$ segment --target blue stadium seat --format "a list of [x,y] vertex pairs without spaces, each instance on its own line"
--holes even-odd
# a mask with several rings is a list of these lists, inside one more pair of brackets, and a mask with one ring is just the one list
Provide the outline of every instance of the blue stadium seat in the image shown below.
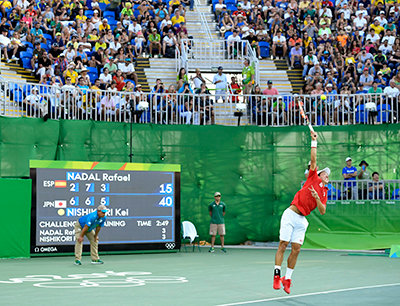
[[236,5],[236,0],[225,0],[225,4],[228,5],[229,4],[237,6]]
[[96,67],[88,67],[86,68],[90,71],[88,72],[98,73],[98,71]]
[[99,8],[101,12],[104,12],[106,9],[107,5],[104,3],[100,3],[99,1]]
[[377,122],[383,122],[385,123],[389,121],[390,117],[389,112],[391,109],[390,105],[388,104],[381,104],[377,106],[377,111],[378,113],[377,118]]
[[226,40],[229,36],[233,34],[234,33],[230,31],[226,31],[224,34],[224,39]]
[[23,41],[22,44],[28,46],[28,48],[32,48],[33,49],[34,48],[33,44],[27,41]]
[[92,82],[93,84],[98,77],[98,75],[97,71],[95,72],[89,71],[88,73],[90,80],[91,84]]
[[260,53],[261,57],[265,58],[268,57],[269,57],[270,53],[270,47],[269,43],[264,41],[260,41],[259,43],[260,49]]
[[391,199],[393,199],[400,200],[400,189],[396,189],[392,192],[392,196]]
[[85,11],[85,16],[89,18],[92,18],[94,14],[94,11],[90,9]]
[[32,59],[33,55],[33,53],[31,52],[25,51],[21,51],[20,53],[20,57],[21,59],[24,58]]
[[103,18],[105,18],[109,20],[110,17],[114,19],[115,19],[115,15],[114,11],[105,11],[103,14]]
[[50,50],[49,46],[47,44],[43,43],[41,43],[41,48],[45,49],[47,52]]
[[44,32],[43,37],[47,40],[47,44],[49,44],[49,41],[51,43],[53,39],[52,36],[52,35],[45,33]]
[[32,69],[31,63],[31,59],[29,58],[21,58],[23,68],[28,69]]
[[237,9],[236,5],[231,4],[227,4],[227,10],[230,10],[231,12],[232,13],[237,10]]
[[366,123],[368,118],[367,116],[367,112],[365,111],[365,107],[362,103],[362,105],[357,106],[355,115],[356,117],[356,123]]

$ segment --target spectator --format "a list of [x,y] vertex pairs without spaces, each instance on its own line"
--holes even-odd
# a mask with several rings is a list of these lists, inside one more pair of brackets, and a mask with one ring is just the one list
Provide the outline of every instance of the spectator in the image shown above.
[[[367,167],[370,165],[364,160],[362,160],[359,165],[361,167],[357,177],[360,180],[370,180],[371,178],[370,174],[367,169]],[[367,199],[367,195],[368,191],[367,192],[368,185],[366,182],[362,182],[358,184],[359,188],[359,192],[358,190],[359,195],[359,199],[363,199],[363,200]]]
[[303,61],[304,65],[303,74],[302,74],[305,78],[308,73],[308,71],[316,65],[318,64],[318,59],[313,53],[313,51],[309,50],[308,53],[309,54],[305,56]]
[[300,47],[300,43],[296,43],[294,48],[291,49],[290,54],[291,60],[290,69],[295,68],[302,68],[304,64],[303,59],[302,53],[302,48]]
[[242,49],[242,45],[240,36],[238,35],[238,31],[235,29],[234,29],[232,34],[227,38],[227,47],[228,55],[229,59],[234,58],[236,58],[240,53]]
[[175,46],[177,43],[175,36],[172,30],[171,29],[168,31],[168,35],[163,38],[163,55],[168,58],[174,58],[175,56]]
[[242,70],[242,75],[243,79],[242,81],[244,86],[243,87],[243,94],[250,94],[251,92],[251,90],[254,84],[254,80],[255,74],[254,67],[250,65],[250,63],[249,59],[245,59],[243,65],[244,63],[244,66]]
[[218,73],[214,76],[213,81],[213,85],[214,83],[216,87],[215,96],[215,101],[217,102],[220,98],[225,101],[225,99],[227,91],[227,78],[225,74],[223,72],[223,68],[224,67],[220,66],[218,68]]
[[113,81],[116,83],[116,87],[117,91],[122,91],[122,90],[125,85],[124,77],[122,75],[122,71],[119,69],[118,69],[113,77]]
[[279,95],[279,93],[277,89],[273,87],[272,86],[273,82],[270,80],[268,80],[267,83],[267,88],[263,90],[262,94],[263,93],[265,95]]
[[131,60],[128,56],[124,61],[123,63],[119,63],[118,68],[122,73],[122,77],[123,75],[124,79],[133,79],[136,85],[137,83],[138,85],[138,78],[136,72],[135,74],[135,69],[133,63],[131,63]]
[[384,92],[383,92],[387,97],[392,98],[396,97],[398,96],[400,91],[399,90],[394,80],[392,80],[389,82],[389,86],[387,86],[384,88]]
[[343,176],[345,181],[350,181],[346,183],[344,183],[345,191],[345,197],[346,199],[350,199],[357,200],[358,195],[357,186],[356,182],[355,182],[357,175],[358,175],[357,170],[353,165],[352,167],[352,159],[348,156],[345,161],[346,161],[346,167],[343,168],[342,173]]
[[237,78],[234,76],[232,76],[231,79],[230,90],[231,98],[232,102],[236,103],[239,102],[239,95],[241,92],[241,88],[237,82]]
[[205,84],[206,82],[202,75],[201,76],[201,72],[199,68],[197,68],[195,72],[196,73],[194,79],[193,77],[194,88],[195,90],[200,89],[203,83]]
[[372,175],[372,182],[368,184],[369,195],[369,199],[371,199],[375,200],[380,199],[380,200],[384,199],[383,190],[384,192],[384,187],[383,182],[379,181],[379,173],[377,172],[373,172]]
[[151,33],[148,38],[149,42],[149,47],[150,57],[154,56],[153,49],[158,49],[158,52],[155,57],[160,57],[161,55],[161,38],[160,34],[157,33],[157,29],[155,28],[153,28]]
[[285,125],[286,123],[286,119],[285,104],[283,101],[283,100],[282,96],[279,96],[273,101],[272,106],[272,124],[281,125]]
[[286,39],[282,34],[282,32],[283,31],[279,30],[276,36],[273,37],[272,52],[271,60],[277,57],[277,55],[285,57],[287,52]]
[[366,66],[366,68],[364,68],[363,73],[360,77],[360,81],[358,82],[363,85],[364,89],[368,91],[372,87],[374,80],[373,76],[369,74],[369,70]]

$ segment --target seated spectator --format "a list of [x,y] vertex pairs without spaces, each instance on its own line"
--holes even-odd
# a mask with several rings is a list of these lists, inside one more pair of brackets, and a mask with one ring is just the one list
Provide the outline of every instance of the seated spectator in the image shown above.
[[303,66],[304,65],[302,53],[302,48],[300,47],[300,43],[296,43],[295,47],[291,49],[290,54],[291,61],[290,68],[290,69],[295,68],[301,69]]
[[271,58],[273,59],[278,56],[277,55],[285,57],[287,52],[286,39],[282,34],[282,31],[278,31],[277,35],[273,37],[272,52],[272,54]]
[[231,60],[231,58],[236,58],[240,53],[242,49],[242,45],[240,36],[238,35],[238,31],[235,29],[234,29],[232,34],[228,36],[227,41],[227,46],[228,56]]
[[195,91],[201,88],[201,86],[204,82],[204,85],[206,82],[202,75],[201,76],[201,72],[199,68],[197,68],[195,72],[196,73],[194,78],[193,79],[194,87]]
[[389,86],[386,86],[384,89],[383,93],[388,97],[393,98],[398,96],[400,92],[398,88],[399,85],[396,86],[396,84],[395,80],[391,80],[389,83]]
[[168,30],[168,35],[163,38],[163,55],[168,58],[174,58],[175,56],[175,47],[177,43],[175,36],[172,30]]
[[377,200],[378,199],[384,199],[384,193],[383,195],[384,189],[384,187],[383,182],[379,181],[379,173],[377,172],[373,172],[372,175],[372,182],[368,183],[369,199]]
[[[160,34],[157,33],[157,29],[153,27],[152,32],[148,37],[149,43],[149,47],[150,57],[154,56],[157,57],[157,56],[160,57],[162,53],[161,52],[161,38]],[[158,50],[158,53],[154,55],[153,49],[154,50]]]
[[123,78],[126,79],[133,79],[136,85],[137,83],[138,85],[138,78],[136,73],[135,72],[134,64],[132,63],[130,58],[128,57],[126,58],[125,58],[124,62],[118,64],[118,69],[121,70]]
[[252,48],[254,49],[259,59],[262,59],[260,50],[259,41],[258,37],[255,34],[255,33],[254,29],[250,29],[249,31],[249,35],[243,40],[247,40]]
[[122,75],[122,71],[119,69],[118,69],[113,77],[113,81],[116,83],[116,87],[117,91],[122,91],[122,90],[125,85],[124,77]]
[[275,100],[275,98],[273,99],[272,108],[272,124],[279,125],[285,125],[286,123],[286,116],[285,107],[286,107],[284,102],[282,96],[278,96]]

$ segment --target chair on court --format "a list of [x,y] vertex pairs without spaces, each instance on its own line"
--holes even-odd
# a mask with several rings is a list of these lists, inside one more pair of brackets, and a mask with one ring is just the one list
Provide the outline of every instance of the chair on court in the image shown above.
[[182,245],[184,245],[185,252],[186,250],[186,242],[189,241],[192,245],[193,243],[193,251],[194,253],[196,242],[197,239],[197,244],[199,252],[200,252],[200,243],[196,228],[192,222],[188,221],[183,221],[182,224]]

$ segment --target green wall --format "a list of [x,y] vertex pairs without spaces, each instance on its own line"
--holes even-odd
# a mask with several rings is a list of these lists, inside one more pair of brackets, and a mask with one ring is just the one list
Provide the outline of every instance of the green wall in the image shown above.
[[[220,191],[228,209],[226,216],[227,237],[227,244],[238,244],[248,240],[259,241],[278,240],[280,215],[290,203],[304,178],[304,170],[309,160],[310,144],[309,133],[307,127],[289,127],[279,128],[250,126],[246,127],[196,126],[174,125],[166,126],[134,124],[133,135],[134,162],[159,163],[176,163],[182,165],[181,189],[182,201],[182,220],[190,220],[196,223],[201,239],[208,239],[208,229],[209,217],[207,209],[215,191]],[[129,124],[85,121],[58,121],[23,118],[0,118],[0,176],[17,178],[29,176],[28,160],[33,159],[95,161],[129,161]],[[350,155],[357,164],[364,158],[369,162],[371,171],[379,171],[383,179],[398,179],[400,125],[361,126],[321,127],[316,129],[319,135],[318,164],[322,167],[329,166],[332,171],[331,179],[341,179],[341,169],[345,166],[344,159]],[[348,234],[355,238],[352,244],[355,249],[382,247],[389,247],[393,239],[386,239],[383,246],[381,237],[392,237],[392,231],[400,232],[400,222],[396,226],[388,227],[386,232],[376,232],[368,221],[368,216],[362,219],[366,223],[357,228],[352,227],[339,233],[330,229],[346,215],[351,221],[354,211],[351,205],[339,217],[330,205],[327,214],[321,217],[314,213],[310,217],[310,227],[306,240],[306,246],[343,248],[349,245]],[[388,214],[400,221],[399,204],[380,211],[371,211],[370,218],[387,218]],[[326,226],[316,226],[322,221]],[[369,242],[357,244],[359,240]]]

